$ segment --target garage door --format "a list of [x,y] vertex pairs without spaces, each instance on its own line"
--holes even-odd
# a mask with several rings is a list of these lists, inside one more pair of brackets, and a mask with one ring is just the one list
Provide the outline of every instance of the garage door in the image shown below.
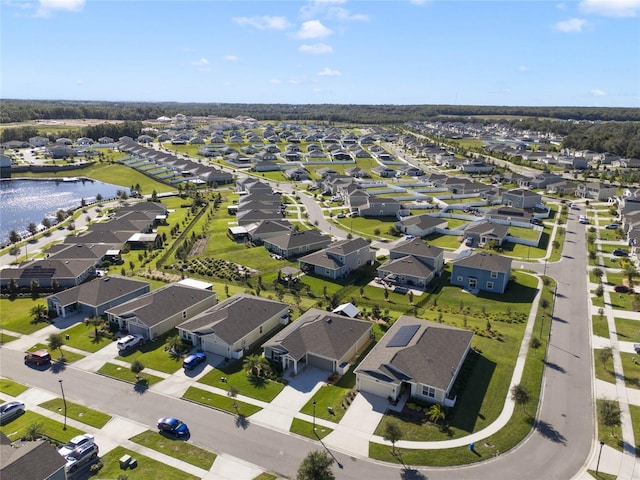
[[334,372],[334,361],[319,357],[309,354],[307,357],[307,364],[330,372]]
[[390,385],[384,382],[377,382],[373,379],[362,375],[358,375],[358,387],[361,392],[366,392],[386,398],[392,395],[393,389],[393,385]]
[[208,341],[203,338],[202,343],[202,347],[203,351],[208,352],[226,357],[227,355],[227,346],[220,343],[216,343],[212,341]]
[[149,337],[149,333],[147,328],[146,327],[138,326],[140,325],[129,324],[128,326],[128,330],[130,334],[140,334],[144,336],[147,340]]

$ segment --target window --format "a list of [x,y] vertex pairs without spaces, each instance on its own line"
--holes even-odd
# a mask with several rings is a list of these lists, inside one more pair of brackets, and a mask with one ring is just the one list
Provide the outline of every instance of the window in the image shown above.
[[182,312],[182,318],[185,319],[187,318],[187,312],[186,310]]
[[469,288],[474,289],[477,287],[477,279],[475,278],[471,278],[468,280],[468,284]]
[[422,392],[423,396],[427,396],[433,398],[435,398],[435,389],[429,386],[423,385],[422,390]]
[[493,289],[494,283],[489,281],[488,281],[486,285],[486,288],[489,289]]
[[492,271],[491,274],[491,278],[495,279],[498,278],[498,272]]

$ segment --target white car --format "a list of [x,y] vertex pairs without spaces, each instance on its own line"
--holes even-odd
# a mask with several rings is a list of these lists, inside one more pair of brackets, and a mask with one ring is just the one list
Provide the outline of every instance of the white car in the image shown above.
[[120,338],[117,342],[117,347],[119,351],[124,351],[137,346],[144,344],[145,339],[143,335],[139,334],[133,334]]
[[66,444],[59,448],[58,452],[61,456],[65,457],[73,452],[77,448],[90,443],[94,443],[94,436],[90,434],[82,434],[74,437]]

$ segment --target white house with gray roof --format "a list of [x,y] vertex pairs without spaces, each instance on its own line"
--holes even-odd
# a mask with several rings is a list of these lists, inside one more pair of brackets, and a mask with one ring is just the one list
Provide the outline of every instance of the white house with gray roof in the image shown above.
[[305,230],[303,231],[293,231],[263,240],[263,244],[268,251],[289,258],[323,249],[331,243],[331,237],[323,234],[316,230]]
[[291,368],[296,375],[304,366],[308,365],[332,372],[339,372],[344,373],[348,368],[348,364],[362,351],[368,346],[372,339],[372,326],[370,322],[347,317],[317,309],[312,308],[268,341],[262,345],[265,358],[281,364],[284,370]]
[[330,278],[335,280],[336,279],[348,276],[350,272],[374,260],[375,255],[368,241],[359,237],[357,238],[344,240],[334,243],[322,250],[310,254],[300,258],[299,263],[300,269],[304,272],[312,272],[318,275]]
[[404,391],[409,391],[410,397],[450,407],[455,405],[456,398],[452,396],[452,389],[462,366],[470,349],[473,332],[403,315],[390,328],[355,370],[357,390],[388,398],[395,402]]
[[185,321],[217,304],[217,298],[214,292],[172,283],[115,307],[109,309],[105,312],[109,321],[118,325],[119,329],[143,335],[147,339],[153,339],[169,331]]
[[436,232],[436,229],[446,229],[448,224],[447,219],[428,214],[423,214],[421,215],[413,215],[404,217],[399,221],[395,223],[396,228],[402,233],[419,237],[424,237]]
[[289,305],[281,302],[270,300],[247,294],[237,294],[182,323],[178,327],[178,331],[181,338],[192,343],[196,347],[205,352],[220,355],[226,358],[241,358],[246,350],[266,337],[281,325],[286,325],[289,321]]

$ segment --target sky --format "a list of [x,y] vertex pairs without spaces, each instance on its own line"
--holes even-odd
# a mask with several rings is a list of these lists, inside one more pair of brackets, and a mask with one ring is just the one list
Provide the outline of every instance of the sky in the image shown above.
[[317,104],[446,104],[469,105],[640,107],[640,0],[521,1],[475,0],[352,0],[269,1],[219,0],[0,0],[0,99],[22,99]]

